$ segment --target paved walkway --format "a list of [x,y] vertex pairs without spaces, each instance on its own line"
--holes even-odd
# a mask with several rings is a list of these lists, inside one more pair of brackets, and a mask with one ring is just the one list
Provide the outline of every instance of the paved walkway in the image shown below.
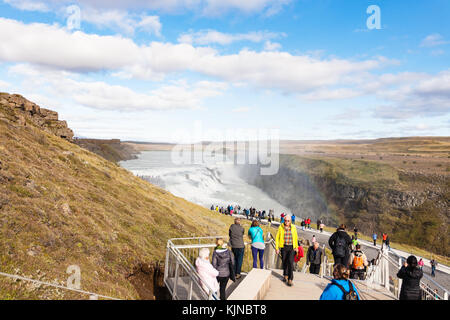
[[[308,274],[304,274],[300,272],[295,272],[294,275],[293,287],[288,287],[283,281],[282,270],[272,270],[272,276],[269,289],[263,300],[319,300],[322,293],[325,288],[330,282],[328,279],[322,278],[316,275]],[[368,287],[365,283],[353,281],[360,295],[363,300],[395,300],[394,296],[389,292],[382,288],[372,287]]]
[[272,276],[269,290],[263,300],[319,300],[321,294],[329,282],[327,279],[322,279],[314,275],[295,272],[294,275],[293,287],[288,287],[283,281],[282,270],[272,270]]

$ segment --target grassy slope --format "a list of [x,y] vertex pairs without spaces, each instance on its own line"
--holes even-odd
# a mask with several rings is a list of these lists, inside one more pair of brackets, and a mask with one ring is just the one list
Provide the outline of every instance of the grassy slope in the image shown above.
[[[164,259],[166,240],[172,237],[226,234],[230,220],[175,196],[140,179],[115,164],[60,138],[44,132],[33,126],[17,127],[0,119],[0,271],[28,276],[65,284],[68,276],[65,271],[69,265],[80,265],[82,275],[81,289],[121,298],[138,298],[138,294],[126,277],[138,263],[150,263]],[[57,290],[44,290],[22,283],[13,283],[0,276],[0,299],[23,298],[86,298]],[[10,111],[0,107],[0,111],[4,114]]]

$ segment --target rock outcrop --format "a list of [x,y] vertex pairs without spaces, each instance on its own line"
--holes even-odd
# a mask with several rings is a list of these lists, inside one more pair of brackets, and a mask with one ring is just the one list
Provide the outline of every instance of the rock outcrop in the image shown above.
[[74,133],[68,126],[66,121],[62,121],[58,120],[58,113],[54,111],[43,108],[32,102],[17,94],[0,93],[0,106],[6,112],[0,113],[0,120],[12,122],[17,124],[20,126],[26,126],[30,124],[33,124],[48,132],[70,141],[73,139]]

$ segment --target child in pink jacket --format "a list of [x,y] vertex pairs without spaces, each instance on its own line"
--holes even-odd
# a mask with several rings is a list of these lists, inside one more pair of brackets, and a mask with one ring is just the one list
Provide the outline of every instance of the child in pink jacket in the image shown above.
[[202,287],[205,292],[209,294],[208,286],[216,294],[219,289],[219,284],[217,280],[219,273],[212,265],[209,260],[210,252],[208,248],[202,248],[199,253],[199,257],[196,259],[195,264],[198,273],[201,280]]

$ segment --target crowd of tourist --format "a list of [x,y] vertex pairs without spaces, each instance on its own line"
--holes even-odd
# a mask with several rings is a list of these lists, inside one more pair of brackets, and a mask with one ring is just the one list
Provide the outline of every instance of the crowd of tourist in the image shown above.
[[[211,209],[224,214],[242,214],[252,221],[247,233],[241,223],[241,219],[237,216],[229,229],[229,241],[227,246],[222,239],[218,239],[210,261],[210,253],[208,248],[202,248],[195,264],[204,289],[208,292],[208,288],[219,294],[221,300],[226,300],[226,287],[229,280],[235,281],[241,277],[243,260],[245,252],[244,236],[247,235],[251,243],[251,252],[253,260],[253,268],[264,268],[264,253],[265,249],[264,232],[260,225],[261,219],[266,217],[266,211],[253,208],[243,209],[239,206],[230,205],[226,207],[211,206]],[[361,300],[360,296],[356,287],[350,279],[365,280],[368,266],[375,263],[375,259],[369,261],[358,240],[358,229],[354,226],[352,237],[347,233],[345,224],[341,224],[328,239],[328,244],[331,249],[334,261],[333,270],[333,279],[324,290],[320,298],[322,300]],[[282,214],[275,238],[275,246],[276,254],[281,256],[283,275],[282,281],[289,287],[294,286],[294,274],[299,262],[304,256],[303,248],[295,224],[295,215]],[[417,261],[416,256],[410,256],[398,272],[397,277],[403,280],[400,295],[400,300],[421,300],[421,295],[419,284],[423,274],[424,260]],[[325,254],[314,234],[307,251],[305,263],[311,274],[319,275]],[[301,230],[311,229],[311,218],[301,219]],[[381,249],[390,249],[388,234],[383,233]],[[319,219],[317,223],[317,228],[322,234],[325,224]],[[274,220],[273,210],[269,210],[267,216],[269,223]],[[432,270],[432,276],[434,276],[437,263],[433,258],[431,262]],[[377,235],[374,231],[372,238],[375,247],[376,245]]]

